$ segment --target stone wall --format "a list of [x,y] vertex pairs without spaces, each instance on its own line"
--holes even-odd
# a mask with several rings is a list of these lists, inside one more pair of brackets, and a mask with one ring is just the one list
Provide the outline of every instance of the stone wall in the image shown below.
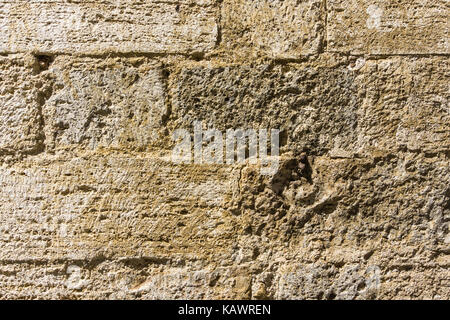
[[[0,0],[0,299],[180,299],[450,299],[450,206],[449,3],[445,0],[134,0]],[[247,162],[233,165],[176,164],[171,159],[175,129],[193,129],[193,121],[202,121],[204,129],[278,128],[282,131],[281,163],[274,176],[262,175],[257,164]]]

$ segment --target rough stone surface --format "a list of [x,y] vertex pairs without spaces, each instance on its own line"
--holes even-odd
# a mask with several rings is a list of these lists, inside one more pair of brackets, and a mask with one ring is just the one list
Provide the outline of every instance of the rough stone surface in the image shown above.
[[164,75],[160,63],[143,58],[125,59],[57,59],[49,71],[53,79],[53,88],[52,95],[42,108],[45,121],[45,127],[46,147],[55,148],[71,145],[81,145],[93,149],[103,146],[121,148],[144,149],[157,139],[158,133],[168,112],[167,107]]
[[[0,299],[450,299],[450,99],[446,17],[448,9],[444,1],[346,1],[181,1],[10,1],[0,1],[0,252]],[[193,132],[194,121],[202,121],[204,129],[281,129],[280,166],[274,175],[261,175],[260,164],[178,164],[172,161],[172,135],[177,128]]]
[[355,54],[450,54],[448,34],[450,30],[448,19],[449,3],[445,0],[428,1],[424,0],[396,0],[392,1],[374,0],[327,0],[327,39],[329,51],[348,52]]
[[0,52],[30,51],[57,53],[71,53],[75,51],[84,53],[121,52],[160,53],[201,53],[215,46],[217,35],[216,14],[213,6],[214,0],[189,0],[167,1],[144,0],[140,1],[121,0],[117,1],[108,0],[100,1],[81,0],[69,1],[55,0],[49,1],[31,0],[1,0],[0,5],[0,26],[2,30],[0,37]]
[[49,87],[44,78],[37,74],[37,63],[35,59],[31,57],[24,58],[18,56],[14,57],[0,57],[0,152],[2,159],[6,160],[16,158],[22,155],[40,152],[43,147],[42,118],[42,107]]
[[323,1],[317,0],[304,0],[300,1],[294,0],[224,0],[222,7],[221,24],[223,45],[225,50],[241,51],[242,55],[257,56],[263,54],[276,58],[295,58],[304,55],[317,54],[323,45],[324,27],[324,18]]
[[271,64],[205,67],[196,65],[183,68],[171,81],[174,122],[181,127],[191,127],[194,120],[203,120],[205,124],[223,131],[229,128],[281,128],[286,134],[286,147],[294,151],[307,150],[316,154],[326,154],[348,157],[370,155],[375,151],[384,152],[404,147],[412,151],[420,151],[432,153],[449,151],[450,132],[449,128],[450,112],[448,83],[449,75],[447,58],[394,58],[379,60],[354,59],[334,66],[330,61],[298,64]]

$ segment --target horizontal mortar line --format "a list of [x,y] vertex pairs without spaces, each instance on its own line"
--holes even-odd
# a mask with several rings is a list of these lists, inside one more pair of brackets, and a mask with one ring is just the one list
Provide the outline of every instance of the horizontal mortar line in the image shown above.
[[37,258],[30,258],[28,259],[0,259],[0,265],[21,264],[41,264],[56,263],[77,262],[89,262],[93,259],[84,259],[62,258],[49,259]]
[[124,52],[106,51],[101,53],[91,52],[69,52],[63,51],[27,50],[22,51],[6,51],[0,52],[0,56],[14,55],[25,54],[42,55],[61,56],[86,57],[100,57],[102,58],[111,56],[112,57],[136,57],[140,56],[151,57],[180,56],[189,57],[197,57],[205,55],[206,53],[195,53],[159,52],[142,52],[136,51]]
[[[33,55],[64,56],[79,58],[137,58],[141,57],[152,58],[160,58],[180,56],[188,60],[194,60],[197,62],[209,62],[215,60],[218,62],[226,62],[226,56],[218,57],[203,55],[199,57],[199,54],[175,53],[145,53],[137,52],[123,53],[113,52],[97,54],[93,53],[80,53],[54,52],[32,51],[21,51],[19,52],[4,52],[0,53],[0,57],[6,57],[16,55],[32,54]],[[317,58],[326,54],[335,54],[340,56],[353,57],[377,58],[381,59],[395,57],[416,57],[420,58],[435,57],[450,57],[450,54],[380,54],[359,54],[339,52],[323,52],[318,54],[305,55],[297,58],[280,58],[265,56],[256,57],[256,58],[248,60],[246,63],[257,61],[264,59],[278,63],[301,63],[307,61],[312,58]]]
[[404,57],[430,57],[437,56],[450,57],[450,53],[384,53],[380,54],[374,53],[355,53],[339,51],[334,51],[330,50],[332,51],[323,52],[326,53],[337,54],[345,56],[369,57],[393,57],[397,56]]
[[[182,5],[204,7],[210,7],[215,5],[215,2],[211,1],[211,4],[194,2],[185,3],[174,0],[173,1],[169,0],[154,0],[149,4],[159,4],[178,5]],[[65,4],[63,0],[57,1],[45,1],[33,0],[29,0],[27,1],[22,1],[25,2],[32,3],[40,5],[41,4],[51,5],[60,4]],[[94,1],[84,1],[83,3],[79,2],[75,2],[72,4],[98,4],[98,1],[92,0]],[[18,0],[0,0],[0,3],[5,3],[16,4]]]
[[148,256],[138,257],[134,256],[126,257],[122,256],[120,257],[79,258],[44,258],[16,259],[0,259],[0,266],[12,265],[17,264],[31,264],[35,265],[58,264],[65,264],[69,263],[80,264],[97,264],[106,261],[125,264],[129,263],[130,264],[136,263],[155,264],[157,265],[162,264],[171,263],[172,259],[169,257],[152,257]]
[[[63,258],[40,258],[18,259],[0,259],[0,265],[23,264],[49,264],[47,263],[60,264],[69,262],[72,263],[92,263],[98,261],[104,261],[127,262],[138,261],[140,258],[137,258],[133,256],[128,257],[117,257],[109,258],[105,257],[97,258],[69,258],[71,257]],[[158,263],[159,260],[166,262],[171,260],[168,258],[150,258],[143,257],[141,259],[147,261],[151,263]]]

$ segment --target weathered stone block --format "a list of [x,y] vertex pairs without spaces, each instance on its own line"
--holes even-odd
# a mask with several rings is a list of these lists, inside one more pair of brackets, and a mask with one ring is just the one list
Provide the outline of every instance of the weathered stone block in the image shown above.
[[358,74],[356,82],[361,82],[359,92],[362,99],[358,113],[358,138],[361,153],[370,150],[379,150],[406,149],[410,151],[419,151],[432,154],[449,152],[450,148],[450,129],[448,125],[450,121],[450,94],[448,88],[449,69],[447,59],[443,57],[429,58],[404,58],[396,57],[387,59],[367,61],[359,70],[354,72]]
[[327,4],[327,34],[328,50],[334,52],[349,52],[353,54],[446,54],[450,53],[448,38],[449,27],[448,20],[448,1],[442,0],[424,1],[420,0],[394,1],[372,0],[329,0]]
[[182,128],[191,128],[194,120],[203,121],[205,126],[217,128],[222,131],[235,128],[250,129],[281,129],[288,140],[282,142],[300,150],[304,148],[321,152],[333,148],[333,140],[341,135],[347,145],[356,136],[354,130],[357,123],[357,113],[358,105],[353,73],[345,67],[333,69],[317,67],[313,64],[303,66],[293,65],[250,65],[215,67],[193,67],[185,68],[171,80],[173,113],[175,126]]
[[35,73],[34,65],[36,61],[33,57],[26,57],[19,56],[15,57],[0,57],[0,159],[14,158],[23,154],[33,154],[43,150],[43,143],[42,116],[41,109],[46,97],[46,86],[45,79]]
[[0,2],[0,24],[2,32],[0,36],[0,52],[13,52],[34,51],[46,53],[91,53],[118,52],[165,53],[203,53],[213,48],[217,37],[216,12],[213,0],[182,0],[171,2],[148,0],[136,2],[127,0],[111,1],[92,1],[78,0],[74,1],[4,0]]
[[384,150],[401,149],[406,146],[411,150],[422,150],[428,152],[440,152],[448,150],[450,140],[448,127],[449,115],[449,95],[446,81],[448,74],[446,58],[405,58],[396,57],[382,60],[367,60],[348,61],[332,67],[320,63],[228,66],[209,67],[195,66],[186,67],[171,79],[173,115],[175,127],[192,128],[193,121],[203,121],[204,125],[225,131],[230,128],[255,129],[282,129],[286,138],[285,145],[291,151],[307,150],[319,154],[329,153],[331,157],[344,158],[358,154],[365,155]]
[[[56,260],[89,261],[99,259],[109,259],[149,257],[149,259],[175,259],[180,253],[185,259],[192,253],[198,257],[226,253],[226,244],[233,228],[223,206],[230,197],[234,180],[231,168],[206,167],[175,165],[168,159],[149,154],[145,157],[111,153],[106,154],[81,153],[67,157],[46,155],[0,170],[0,216],[3,222],[0,228],[0,264],[18,261],[39,261]],[[204,246],[201,252],[196,250],[208,237],[213,241]],[[221,250],[215,245],[223,241]]]
[[321,50],[324,32],[324,25],[323,2],[319,0],[304,0],[300,1],[294,0],[281,1],[261,0],[225,0],[222,5],[222,14],[221,18],[222,30],[222,40],[223,48],[227,50],[235,50],[235,54],[241,51],[245,54],[256,55],[265,55],[278,58],[295,58],[306,55],[316,54]]
[[93,149],[100,147],[118,147],[130,149],[145,149],[157,140],[159,132],[163,129],[163,122],[168,112],[166,102],[166,83],[161,65],[154,61],[143,58],[129,59],[72,59],[62,56],[54,62],[50,71],[54,77],[54,86],[53,93],[43,107],[43,112],[45,119],[45,127],[46,143],[48,148],[63,147],[69,145],[78,145]]

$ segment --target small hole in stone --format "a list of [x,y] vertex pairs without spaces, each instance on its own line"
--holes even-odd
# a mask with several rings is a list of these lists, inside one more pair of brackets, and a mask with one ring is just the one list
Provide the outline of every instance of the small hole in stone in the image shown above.
[[40,73],[42,71],[48,70],[51,64],[54,60],[54,57],[47,55],[35,55],[35,57],[37,61]]
[[200,61],[204,58],[204,54],[201,52],[194,52],[192,55],[193,60],[196,61]]
[[360,291],[364,289],[365,289],[366,285],[365,282],[360,282],[357,287],[357,290]]
[[328,300],[334,300],[336,297],[336,295],[332,290],[329,294],[328,292],[327,299]]

